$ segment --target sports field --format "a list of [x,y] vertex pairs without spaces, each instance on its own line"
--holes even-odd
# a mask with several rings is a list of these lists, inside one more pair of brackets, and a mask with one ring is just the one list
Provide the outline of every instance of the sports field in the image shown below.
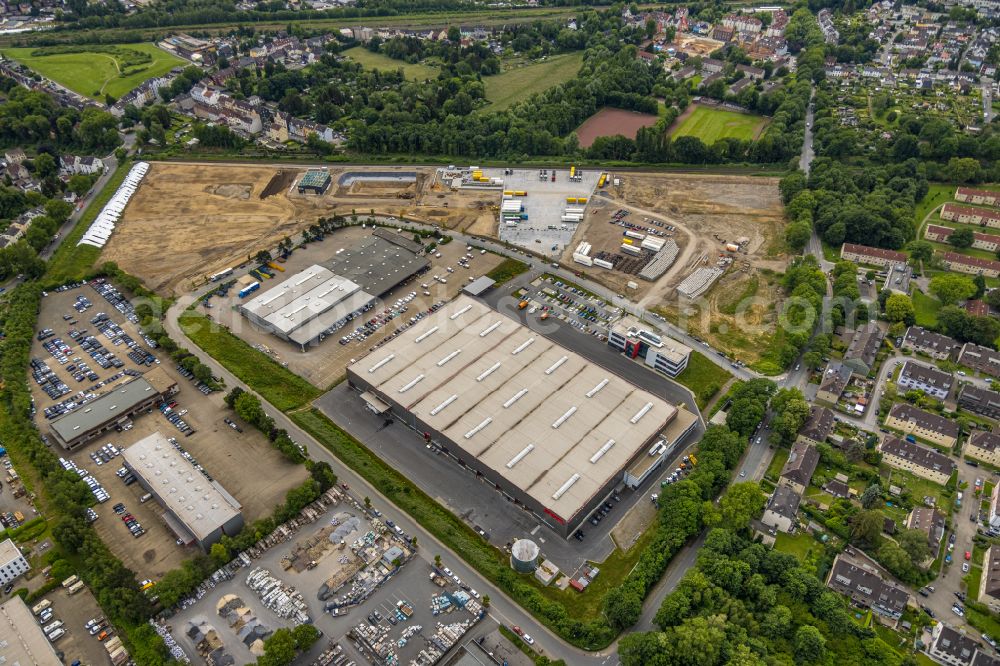
[[515,67],[493,76],[483,77],[487,99],[490,103],[485,109],[489,111],[503,110],[532,95],[569,80],[577,75],[583,62],[582,53],[570,53],[547,58],[544,62]]
[[3,55],[18,61],[45,77],[82,95],[103,101],[103,96],[109,94],[118,98],[148,79],[163,75],[176,66],[184,66],[184,61],[158,48],[151,42],[130,44],[104,45],[91,47],[81,46],[76,50],[67,53],[39,54],[47,49],[25,48],[12,48],[2,50]]
[[406,79],[422,81],[428,78],[436,78],[439,71],[436,67],[424,64],[411,64],[401,60],[396,60],[380,53],[373,52],[363,47],[359,46],[344,51],[343,55],[348,56],[367,69],[376,69],[386,71],[393,71],[402,68]]
[[744,140],[751,140],[755,138],[765,123],[765,119],[759,116],[717,109],[699,105],[695,105],[693,111],[684,113],[675,123],[675,128],[671,136],[675,138],[682,136],[695,136],[701,139],[707,146],[722,138],[732,137]]

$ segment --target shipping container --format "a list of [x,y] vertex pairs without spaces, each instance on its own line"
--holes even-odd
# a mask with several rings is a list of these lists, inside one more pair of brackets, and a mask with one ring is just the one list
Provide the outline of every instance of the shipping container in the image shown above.
[[605,260],[597,259],[593,259],[593,265],[608,269],[613,269],[613,264]]
[[622,243],[621,249],[625,252],[636,256],[641,255],[642,251],[637,247]]
[[574,253],[573,256],[573,260],[577,263],[587,266],[593,266],[593,260],[587,256],[582,254]]
[[628,230],[623,232],[623,236],[633,239],[639,240],[643,240],[646,236],[643,234]]
[[582,219],[571,215],[563,215],[560,219],[562,222],[579,223],[583,220]]
[[599,179],[597,187],[602,189],[605,185],[607,180],[607,173],[602,173]]
[[515,196],[522,197],[526,197],[528,192],[519,190],[520,191],[515,191]]
[[260,288],[260,282],[254,282],[240,290],[238,293],[239,298],[243,298],[252,293]]

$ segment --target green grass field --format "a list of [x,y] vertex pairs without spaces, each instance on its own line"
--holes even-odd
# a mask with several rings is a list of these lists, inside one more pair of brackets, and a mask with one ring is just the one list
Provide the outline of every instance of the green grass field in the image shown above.
[[424,64],[411,64],[401,60],[396,60],[382,54],[373,52],[363,47],[359,46],[346,50],[343,54],[358,62],[367,69],[376,69],[386,71],[393,71],[402,68],[406,79],[422,81],[429,78],[435,78],[439,71],[437,67]]
[[692,351],[686,369],[677,376],[676,381],[690,389],[694,394],[699,408],[704,408],[716,393],[720,390],[730,377],[727,371],[702,354],[696,351]]
[[582,53],[571,53],[550,57],[543,62],[513,68],[496,75],[484,78],[487,99],[490,103],[485,109],[489,111],[497,111],[505,109],[525,98],[571,79],[576,76],[583,62]]
[[942,307],[940,302],[932,296],[925,294],[918,289],[913,291],[912,298],[915,311],[916,324],[923,327],[934,327],[937,323],[936,315],[938,310]]
[[757,134],[764,122],[763,118],[759,116],[728,111],[702,106],[697,106],[690,116],[683,120],[672,134],[673,139],[683,136],[694,136],[700,138],[706,145],[710,145],[720,139],[730,137],[746,140],[752,140]]
[[44,76],[82,95],[96,99],[108,94],[120,97],[148,79],[163,75],[176,66],[185,65],[184,61],[149,43],[106,45],[102,47],[122,48],[152,55],[152,62],[139,67],[130,68],[131,73],[120,76],[121,59],[110,53],[87,51],[83,45],[80,52],[37,56],[33,56],[34,48],[12,48],[2,50],[3,55],[18,61]]

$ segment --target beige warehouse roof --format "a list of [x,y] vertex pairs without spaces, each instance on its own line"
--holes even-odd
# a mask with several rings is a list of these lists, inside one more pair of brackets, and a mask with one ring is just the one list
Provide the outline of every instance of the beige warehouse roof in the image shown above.
[[471,298],[462,296],[350,367],[387,398],[402,405],[420,419],[564,519],[571,518],[677,416],[679,409]]
[[210,481],[168,441],[158,430],[123,450],[123,459],[145,482],[167,509],[200,541],[240,513],[241,505],[217,481]]

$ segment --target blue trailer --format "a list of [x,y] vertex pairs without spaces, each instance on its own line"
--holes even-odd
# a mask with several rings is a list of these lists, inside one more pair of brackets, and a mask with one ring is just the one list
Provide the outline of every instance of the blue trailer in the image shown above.
[[238,292],[239,298],[243,298],[252,293],[260,288],[260,282],[254,282],[253,283],[245,287]]

